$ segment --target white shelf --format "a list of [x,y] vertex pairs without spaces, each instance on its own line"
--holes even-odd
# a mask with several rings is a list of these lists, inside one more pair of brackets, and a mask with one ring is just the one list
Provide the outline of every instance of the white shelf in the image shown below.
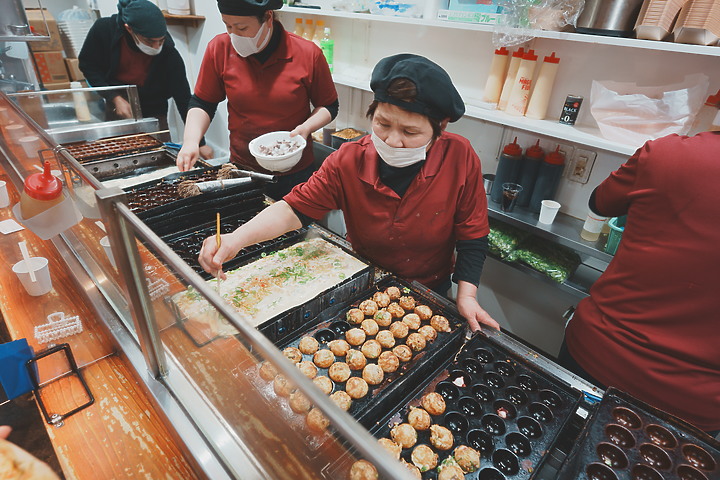
[[[692,45],[669,42],[576,33],[537,30],[532,32],[536,38],[540,38],[624,47],[637,48],[662,51],[713,56],[720,56],[720,47],[715,46]],[[291,14],[321,16],[400,24],[404,24],[465,30],[472,30],[480,32],[493,32],[494,27],[490,25],[484,25],[428,19],[386,16],[363,13],[344,12],[325,9],[302,8],[285,6],[279,11]]]
[[[513,116],[501,111],[485,109],[480,107],[466,104],[465,116],[548,136],[591,147],[628,156],[632,155],[639,146],[633,146],[610,141],[600,136],[599,130],[575,125],[575,126],[564,125],[552,120],[535,120],[524,117]],[[338,84],[371,92],[368,78],[370,74],[349,75],[333,74],[334,81]]]

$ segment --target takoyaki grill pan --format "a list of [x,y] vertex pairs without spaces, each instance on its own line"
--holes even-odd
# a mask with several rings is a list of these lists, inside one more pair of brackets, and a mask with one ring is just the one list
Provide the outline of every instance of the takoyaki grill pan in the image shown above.
[[679,419],[646,404],[621,391],[611,387],[607,390],[600,403],[586,422],[579,438],[560,471],[559,478],[566,480],[715,480],[720,479],[720,442]]
[[127,155],[131,153],[140,152],[161,148],[164,144],[150,135],[131,135],[133,136],[108,138],[99,140],[66,144],[62,146],[80,163],[85,163],[102,159]]

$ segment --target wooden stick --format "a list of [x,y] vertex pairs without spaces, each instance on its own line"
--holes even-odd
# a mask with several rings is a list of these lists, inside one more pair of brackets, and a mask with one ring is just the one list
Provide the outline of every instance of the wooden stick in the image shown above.
[[[221,222],[220,217],[220,212],[216,212],[216,242],[218,250],[220,249],[221,245],[221,230],[220,226]],[[220,284],[221,280],[219,276],[220,271],[218,271],[217,280],[217,292],[220,296]]]

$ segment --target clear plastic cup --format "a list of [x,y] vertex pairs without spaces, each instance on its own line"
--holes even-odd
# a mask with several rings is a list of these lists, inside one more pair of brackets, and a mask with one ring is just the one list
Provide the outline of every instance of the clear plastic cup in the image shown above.
[[4,208],[9,206],[10,204],[9,193],[8,195],[7,185],[5,181],[0,181],[0,208]]
[[24,125],[20,124],[10,124],[5,127],[6,132],[11,140],[17,141],[17,140],[25,135],[26,130]]
[[512,212],[514,208],[517,198],[519,194],[523,189],[521,185],[514,183],[503,183],[503,194],[501,203],[501,207],[502,211],[507,212]]
[[561,205],[557,202],[552,200],[542,200],[541,204],[541,208],[539,216],[539,222],[545,224],[552,224],[559,209]]
[[[27,262],[22,260],[13,265],[12,270],[17,275],[28,294],[32,296],[40,296],[49,293],[52,289],[52,284],[49,271],[48,260],[43,257],[30,257]],[[36,279],[33,283],[30,275],[30,271],[32,271]]]
[[27,156],[32,159],[38,157],[38,150],[40,150],[40,145],[41,145],[39,137],[34,135],[24,136],[19,138],[18,141],[24,150]]
[[109,237],[105,236],[100,239],[100,245],[103,247],[106,254],[112,266],[116,268],[116,264],[115,261],[110,244]]

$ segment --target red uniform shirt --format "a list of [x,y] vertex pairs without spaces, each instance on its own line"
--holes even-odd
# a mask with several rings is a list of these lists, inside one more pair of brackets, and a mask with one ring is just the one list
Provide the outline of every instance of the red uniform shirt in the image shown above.
[[402,198],[379,180],[379,157],[369,136],[346,144],[327,158],[321,167],[306,183],[297,186],[283,199],[298,211],[318,220],[331,210],[338,209],[343,211],[348,233],[348,239],[359,254],[385,269],[405,278],[418,281],[432,288],[448,277],[453,269],[453,253],[456,240],[469,240],[488,235],[487,201],[483,185],[480,161],[468,140],[455,134],[443,133],[429,150],[426,161]]
[[147,77],[153,57],[131,47],[128,43],[128,40],[124,35],[120,42],[120,53],[116,77],[117,81],[125,84],[132,85],[143,86]]
[[[215,103],[228,99],[228,110],[231,158],[233,162],[255,171],[271,173],[260,167],[248,149],[249,142],[260,135],[274,131],[290,131],[308,119],[311,112],[311,106],[324,106],[333,104],[338,98],[328,65],[321,51],[315,44],[283,30],[281,23],[275,22],[273,27],[281,29],[281,38],[277,49],[264,64],[251,56],[243,59],[233,48],[228,34],[220,34],[210,41],[205,52],[195,90],[195,95],[205,101]],[[312,142],[309,142],[300,161],[288,174],[301,170],[311,165],[313,159]]]
[[596,194],[597,211],[605,215],[617,216],[628,213],[628,220],[617,253],[607,269],[591,288],[590,296],[580,302],[566,333],[567,345],[571,354],[586,371],[600,382],[618,387],[650,404],[677,416],[705,430],[720,429],[720,231],[716,223],[720,217],[720,199],[717,182],[720,177],[720,133],[705,133],[692,137],[671,136],[649,142],[598,187]]

